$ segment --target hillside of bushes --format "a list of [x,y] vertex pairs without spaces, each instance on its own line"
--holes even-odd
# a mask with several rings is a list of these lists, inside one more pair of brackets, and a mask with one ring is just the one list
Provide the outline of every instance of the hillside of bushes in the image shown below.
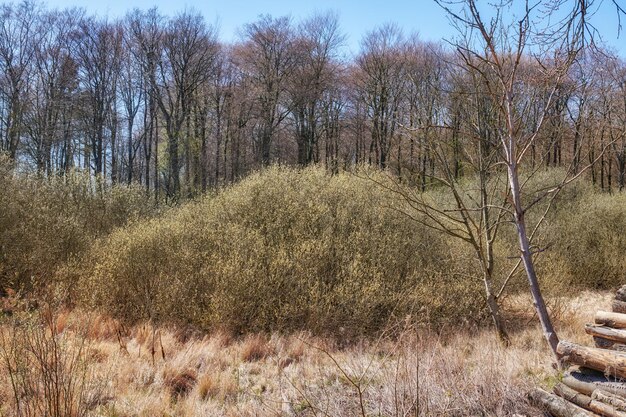
[[[346,173],[330,176],[321,168],[298,169],[271,167],[219,192],[165,211],[158,209],[138,188],[92,184],[79,175],[51,180],[14,174],[5,166],[0,172],[0,276],[2,287],[26,291],[52,287],[71,304],[100,309],[131,322],[149,320],[205,329],[223,329],[231,332],[307,330],[317,334],[339,334],[346,337],[376,333],[391,320],[406,318],[436,327],[458,322],[474,324],[486,322],[478,262],[466,242],[437,232],[403,213],[411,209],[394,193],[375,183],[389,180],[381,173],[363,175]],[[537,244],[544,248],[537,257],[544,290],[552,294],[586,288],[611,288],[622,283],[626,262],[626,194],[604,195],[582,181],[561,194],[541,230]],[[515,235],[509,224],[496,247],[498,285],[515,261]],[[522,272],[509,283],[509,292],[526,290]],[[432,193],[432,199],[445,199],[444,193]],[[547,181],[551,175],[548,171],[538,179]]]
[[457,248],[447,244],[442,237],[389,207],[392,196],[366,179],[347,174],[328,176],[323,169],[299,170],[275,167],[252,176],[219,194],[188,204],[161,217],[120,229],[96,244],[76,266],[77,298],[91,306],[112,308],[115,314],[131,320],[149,319],[198,325],[203,328],[223,328],[235,332],[307,329],[316,332],[370,333],[383,327],[390,316],[403,316],[412,312],[440,315],[447,309],[468,309],[474,317],[481,312],[472,301],[477,294],[459,297],[459,293],[475,291],[460,278],[467,274],[467,267],[451,266],[444,275],[439,265],[452,264]]

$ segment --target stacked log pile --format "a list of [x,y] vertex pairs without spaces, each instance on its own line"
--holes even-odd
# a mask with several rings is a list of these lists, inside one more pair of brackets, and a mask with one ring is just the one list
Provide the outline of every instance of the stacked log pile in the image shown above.
[[588,347],[565,341],[560,342],[557,349],[564,363],[571,365],[560,382],[554,387],[553,394],[537,388],[528,395],[533,403],[556,417],[577,417],[587,416],[626,417],[626,285],[618,290],[612,304],[612,312],[598,311],[595,316],[594,323],[585,326],[586,333],[593,337],[595,347]]

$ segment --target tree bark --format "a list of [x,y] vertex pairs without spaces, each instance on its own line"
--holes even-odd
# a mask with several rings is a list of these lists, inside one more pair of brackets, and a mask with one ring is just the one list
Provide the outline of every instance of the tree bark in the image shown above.
[[591,395],[594,391],[599,389],[621,397],[626,397],[626,383],[607,378],[603,373],[583,369],[579,371],[570,372],[564,375],[562,382],[571,388],[586,395]]
[[595,323],[616,329],[626,329],[626,314],[602,311],[598,311],[595,316]]
[[522,262],[525,268],[534,305],[541,323],[544,335],[553,353],[558,361],[559,357],[557,347],[559,343],[559,339],[554,329],[544,300],[541,291],[535,270],[530,247],[530,242],[527,235],[525,220],[525,211],[522,205],[521,195],[516,158],[515,145],[515,140],[511,136],[508,140],[508,152],[507,159],[508,177],[511,189],[511,197],[513,201],[514,217],[521,253]]
[[181,129],[176,129],[175,131],[168,129],[168,152],[169,158],[168,187],[167,186],[168,197],[176,199],[178,198],[180,189],[180,177],[179,154],[179,142],[178,133]]
[[483,281],[485,288],[487,304],[495,326],[497,334],[505,346],[509,346],[510,340],[501,317],[498,301],[493,293],[492,287],[494,266],[493,242],[494,238],[492,234],[492,223],[489,208],[489,200],[487,191],[488,183],[487,178],[488,174],[483,166],[483,157],[479,161],[480,171],[479,175],[480,179],[481,211],[482,223],[485,229],[481,232],[484,234],[484,241],[485,253],[481,253],[480,246],[476,248],[479,258],[484,260],[483,271]]
[[549,393],[541,389],[535,389],[529,393],[529,399],[532,404],[548,412],[555,417],[593,417],[593,414],[555,395]]
[[614,329],[609,327],[598,325],[589,325],[589,324],[585,326],[585,330],[587,334],[617,342],[622,342],[626,343],[626,330],[618,329]]
[[615,409],[622,412],[626,412],[626,399],[612,393],[597,389],[592,393],[591,398],[611,406]]
[[598,348],[587,347],[564,341],[560,341],[557,348],[557,353],[567,361],[574,364],[583,366],[603,372],[608,375],[620,378],[626,378],[626,354]]
[[608,417],[626,417],[626,413],[621,412],[617,410],[612,406],[596,400],[584,394],[580,393],[561,383],[560,383],[555,386],[554,391],[556,394],[570,402],[586,410]]
[[615,299],[612,303],[612,311],[616,313],[619,313],[626,314],[626,302]]
[[597,336],[593,336],[594,341],[596,347],[604,349],[608,349],[615,350],[621,352],[626,352],[626,344],[621,344],[615,341],[607,339]]

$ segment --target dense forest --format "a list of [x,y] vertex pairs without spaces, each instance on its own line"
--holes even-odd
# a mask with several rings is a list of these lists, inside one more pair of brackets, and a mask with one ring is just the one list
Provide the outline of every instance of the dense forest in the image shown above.
[[[445,145],[445,156],[456,178],[473,171],[466,158],[475,150],[474,137],[495,138],[499,122],[498,103],[481,79],[481,68],[446,43],[427,43],[389,23],[373,29],[362,39],[359,53],[346,57],[339,17],[326,12],[298,21],[285,17],[264,16],[242,27],[240,39],[233,43],[220,42],[216,28],[193,10],[173,16],[162,16],[157,9],[132,11],[117,21],[87,14],[83,9],[51,10],[35,1],[2,5],[0,40],[0,145],[22,171],[35,171],[44,176],[60,175],[76,168],[115,183],[140,183],[150,193],[172,199],[193,196],[208,189],[233,182],[260,167],[274,163],[305,165],[321,163],[333,172],[361,164],[372,164],[425,187],[443,170],[441,157],[432,147]],[[596,46],[579,55],[555,90],[547,78],[545,63],[528,47],[519,66],[516,104],[528,132],[540,124],[544,126],[526,157],[533,166],[566,166],[576,172],[591,162],[591,180],[605,190],[623,190],[626,172],[626,65],[621,58]],[[543,52],[559,59],[557,50]],[[550,100],[549,112],[541,111]]]

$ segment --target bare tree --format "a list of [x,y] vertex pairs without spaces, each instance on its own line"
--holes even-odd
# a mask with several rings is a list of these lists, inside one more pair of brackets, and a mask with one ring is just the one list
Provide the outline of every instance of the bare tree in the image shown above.
[[294,70],[294,74],[289,88],[291,112],[295,123],[296,133],[296,140],[298,147],[298,164],[307,165],[318,160],[318,142],[322,129],[321,123],[323,98],[326,93],[333,88],[337,78],[337,68],[338,48],[342,43],[344,38],[339,31],[339,24],[337,15],[330,13],[315,15],[305,21],[300,25],[295,43],[294,53],[297,57],[298,62]]
[[[141,65],[141,61],[137,59],[138,51],[134,51],[137,45],[129,31],[125,31],[123,38],[123,50],[121,55],[119,81],[118,91],[125,114],[127,139],[125,144],[127,169],[126,178],[128,184],[132,183],[134,172],[137,153],[142,143],[141,136],[137,135],[135,128],[136,119],[147,94],[145,87],[145,75]],[[141,133],[141,135],[146,135],[146,128]]]
[[[346,73],[343,64],[336,63],[333,71],[334,77],[334,82],[332,86],[325,91],[321,99],[321,137],[324,142],[324,160],[326,168],[333,173],[337,173],[340,166],[340,153],[343,142],[342,137],[342,130],[344,123],[345,110],[348,100],[348,91],[350,83],[346,79]],[[344,156],[345,164],[351,162]]]
[[[107,133],[111,136],[111,126],[106,126],[112,111],[116,111],[114,104],[116,97],[116,89],[120,63],[121,41],[122,37],[118,27],[110,22],[93,19],[83,19],[74,35],[74,47],[79,68],[80,86],[82,98],[85,105],[82,109],[85,130],[89,141],[88,146],[95,174],[99,175],[104,173],[105,167]],[[86,150],[85,157],[89,155]]]
[[[246,136],[252,136],[254,120],[253,108],[255,109],[257,96],[254,86],[254,80],[247,75],[247,71],[240,66],[239,58],[242,53],[241,48],[245,48],[245,45],[237,45],[228,49],[228,70],[223,74],[227,76],[226,84],[228,99],[225,103],[226,121],[224,142],[230,147],[230,172],[229,181],[233,182],[240,178],[245,172],[246,155],[251,151],[247,148]],[[228,158],[225,152],[224,159]]]
[[[431,153],[432,141],[437,140],[435,128],[441,121],[442,110],[448,105],[454,115],[456,101],[462,100],[462,95],[452,97],[449,104],[444,103],[445,98],[444,87],[446,79],[452,77],[445,74],[445,55],[439,46],[422,42],[414,35],[407,44],[405,52],[406,66],[405,71],[407,82],[404,99],[403,124],[409,130],[408,168],[413,182],[417,181],[422,191],[426,190],[428,179],[434,175],[435,157]],[[459,152],[458,146],[454,149],[457,157],[453,164],[453,172],[456,178],[460,177]],[[398,172],[401,177],[402,161],[398,159]],[[451,124],[460,122],[458,116]],[[456,136],[451,140],[457,140]]]
[[[536,190],[536,197],[529,202],[524,197],[528,183],[522,177],[529,151],[543,129],[546,117],[554,107],[561,83],[578,54],[584,36],[587,2],[577,2],[562,20],[556,23],[545,20],[545,15],[553,16],[567,6],[562,2],[542,2],[532,7],[527,1],[513,30],[504,20],[510,2],[501,2],[490,6],[495,17],[488,21],[484,20],[477,4],[474,0],[459,2],[436,0],[446,11],[462,35],[462,40],[456,44],[457,52],[469,68],[478,72],[482,83],[496,105],[500,121],[497,140],[502,162],[506,169],[510,190],[510,217],[516,229],[520,252],[520,259],[525,269],[534,304],[546,338],[555,356],[559,340],[552,323],[542,294],[535,268],[531,243],[532,230],[527,228],[526,213],[542,199],[553,196],[567,183],[574,178],[570,175],[558,184],[543,190]],[[540,118],[530,133],[525,127],[527,106],[520,99],[524,84],[520,69],[526,54],[534,54],[531,45],[536,48],[547,48],[534,56],[542,68],[542,79],[549,93],[540,113]],[[539,5],[544,6],[544,10],[538,11]]]
[[178,198],[180,187],[180,166],[179,144],[182,135],[184,123],[188,118],[192,109],[192,102],[194,95],[199,88],[213,76],[212,71],[217,51],[216,34],[214,28],[207,26],[201,15],[193,12],[185,12],[170,20],[163,35],[161,55],[156,62],[156,73],[151,80],[157,103],[164,118],[168,141],[168,147],[169,167],[166,187],[169,197]]
[[371,121],[371,138],[369,160],[383,169],[387,167],[391,145],[398,125],[398,113],[405,87],[403,48],[404,39],[400,30],[394,25],[386,25],[378,29],[368,33],[362,41],[362,51],[356,61],[359,69],[359,92],[363,101],[367,108],[369,117]]
[[52,152],[55,147],[59,148],[59,160],[57,164],[64,173],[74,166],[74,147],[72,122],[74,109],[73,99],[76,93],[78,84],[78,66],[72,55],[70,36],[77,28],[83,13],[75,8],[61,12],[47,12],[40,17],[39,24],[41,36],[35,48],[35,54],[33,68],[32,86],[29,97],[28,108],[25,117],[24,129],[28,138],[27,149],[35,161],[38,172],[51,174],[53,169],[52,162]]
[[[619,192],[624,190],[626,179],[626,71],[626,66],[624,62],[613,56],[613,60],[605,59],[604,70],[600,70],[600,76],[603,80],[603,90],[601,95],[608,124],[605,128],[608,132],[608,140],[611,145],[609,158],[612,156],[615,160],[617,172],[617,183]],[[611,172],[610,164],[608,174],[610,179]],[[610,190],[610,180],[609,182],[609,192]]]
[[244,29],[245,45],[238,49],[239,66],[249,79],[255,95],[255,105],[254,110],[256,122],[255,137],[258,153],[258,161],[263,165],[268,165],[271,160],[271,146],[278,128],[289,113],[288,108],[285,102],[289,80],[297,63],[293,48],[294,40],[294,35],[290,20],[286,17],[278,18],[263,16],[257,22],[246,25]]
[[20,140],[24,110],[26,104],[29,73],[40,34],[37,30],[39,7],[34,1],[24,1],[16,5],[8,4],[0,5],[0,108],[2,113],[0,129],[0,150],[6,151],[13,160],[16,156]]
[[[510,190],[502,173],[501,160],[498,145],[498,106],[481,81],[480,76],[482,70],[479,65],[471,71],[457,71],[465,62],[451,62],[450,77],[447,84],[450,101],[454,101],[454,110],[445,117],[424,114],[423,110],[417,112],[419,121],[413,126],[406,126],[404,130],[410,135],[421,136],[430,131],[438,133],[437,139],[421,142],[421,151],[436,163],[437,171],[420,172],[433,190],[443,190],[451,196],[451,200],[434,198],[432,194],[424,192],[423,183],[417,187],[410,182],[403,182],[389,177],[388,181],[378,183],[400,196],[407,206],[395,207],[417,222],[460,241],[467,245],[476,261],[487,309],[492,319],[496,333],[503,343],[508,344],[509,338],[500,310],[500,299],[510,278],[516,272],[518,265],[511,265],[511,272],[497,276],[497,269],[504,270],[504,265],[497,265],[495,253],[504,222],[510,212],[509,198]],[[413,105],[433,111],[432,101],[440,94],[426,87],[427,94],[419,96]],[[464,177],[458,175],[458,164],[464,164]],[[452,138],[447,137],[447,132],[452,132]],[[438,90],[443,87],[435,85]]]
[[150,164],[153,163],[154,192],[155,200],[159,200],[160,191],[159,146],[159,131],[157,97],[156,81],[158,60],[162,54],[163,18],[154,7],[153,8],[145,12],[136,9],[127,15],[127,38],[131,41],[133,46],[130,50],[134,59],[141,66],[143,82],[141,87],[145,92],[143,106],[143,156],[145,167],[144,181],[148,193],[150,189]]

